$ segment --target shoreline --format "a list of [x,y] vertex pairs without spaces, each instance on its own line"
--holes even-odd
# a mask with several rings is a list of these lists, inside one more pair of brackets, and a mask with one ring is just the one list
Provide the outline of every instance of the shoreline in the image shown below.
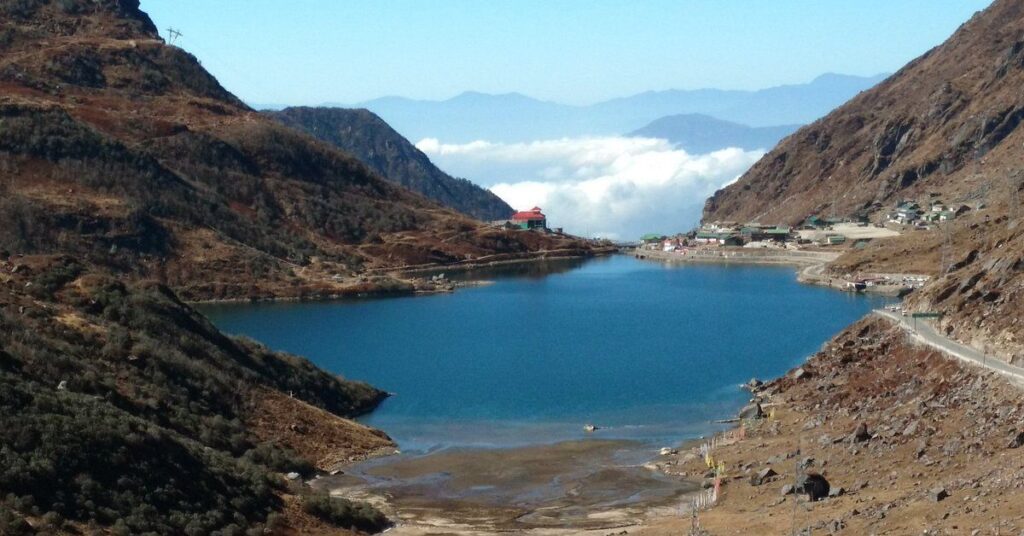
[[[771,266],[794,266],[799,268],[796,274],[799,283],[829,288],[843,292],[874,294],[901,298],[914,290],[906,285],[873,285],[858,289],[851,288],[849,282],[841,278],[828,276],[824,272],[825,266],[842,255],[838,252],[820,252],[738,248],[718,248],[704,251],[717,253],[692,253],[684,255],[672,252],[636,250],[632,253],[636,259],[667,262],[678,264],[709,264]],[[917,274],[897,274],[900,276]]]
[[454,288],[430,289],[416,288],[414,280],[400,279],[401,276],[443,271],[463,272],[494,267],[551,261],[574,260],[605,257],[618,254],[618,248],[605,249],[586,255],[566,255],[546,256],[549,252],[544,252],[545,256],[452,264],[440,264],[426,265],[409,268],[370,269],[361,276],[393,276],[393,281],[406,284],[395,288],[386,288],[372,285],[362,287],[355,285],[347,289],[343,288],[335,292],[315,293],[292,296],[277,295],[191,300],[184,301],[187,305],[194,306],[229,304],[308,302],[317,302],[415,296],[420,295],[445,294],[461,288],[483,286],[490,284],[487,280],[448,281]]

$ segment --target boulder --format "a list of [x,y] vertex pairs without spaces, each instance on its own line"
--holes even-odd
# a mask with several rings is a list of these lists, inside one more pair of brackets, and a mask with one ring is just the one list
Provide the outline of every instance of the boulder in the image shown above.
[[949,494],[945,488],[941,487],[937,487],[930,490],[928,495],[931,500],[935,502],[939,502],[949,497]]
[[749,404],[740,410],[738,417],[745,420],[760,419],[764,417],[764,412],[760,403],[754,402]]
[[764,382],[756,378],[751,378],[745,385],[746,388],[752,392],[753,392],[761,388],[764,384]]
[[784,496],[789,495],[794,493],[794,486],[791,484],[785,484],[780,490],[780,494]]
[[812,472],[808,472],[803,474],[799,477],[795,488],[797,492],[807,494],[810,501],[817,501],[828,497],[830,490],[830,484],[822,475]]
[[851,438],[855,442],[864,442],[870,440],[872,436],[871,435],[868,430],[866,423],[862,422],[855,428]]
[[768,481],[779,474],[771,468],[765,468],[757,473],[750,476],[750,484],[753,486],[759,486]]
[[831,487],[828,493],[828,498],[833,498],[841,496],[845,494],[845,489],[842,487]]
[[801,366],[792,372],[791,377],[796,380],[806,379],[810,377],[811,373]]

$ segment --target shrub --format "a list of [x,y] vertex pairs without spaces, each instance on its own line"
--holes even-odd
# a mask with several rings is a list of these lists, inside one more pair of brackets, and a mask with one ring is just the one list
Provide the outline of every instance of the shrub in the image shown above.
[[303,497],[303,511],[316,516],[336,526],[372,533],[380,532],[389,527],[391,523],[384,514],[368,503],[362,502],[355,502],[342,498],[335,498],[323,493],[313,493]]

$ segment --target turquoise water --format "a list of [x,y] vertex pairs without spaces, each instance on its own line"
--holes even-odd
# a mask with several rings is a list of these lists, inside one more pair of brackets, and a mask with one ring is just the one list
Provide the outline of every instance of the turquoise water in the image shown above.
[[396,394],[362,421],[389,432],[404,450],[420,451],[467,446],[504,447],[581,438],[586,422],[600,426],[594,437],[632,439],[664,445],[716,430],[713,420],[730,417],[748,398],[737,386],[752,377],[776,377],[804,360],[834,334],[885,301],[796,283],[794,268],[709,265],[668,265],[616,256],[591,261],[529,266],[468,276],[492,279],[493,284],[442,295],[338,302],[224,305],[203,307],[210,319],[227,332],[251,336],[273,348],[304,355],[327,370],[370,383]]

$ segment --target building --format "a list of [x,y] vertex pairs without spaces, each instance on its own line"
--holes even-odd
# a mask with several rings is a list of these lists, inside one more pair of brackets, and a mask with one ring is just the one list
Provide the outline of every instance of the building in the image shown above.
[[530,210],[515,213],[510,220],[513,225],[523,229],[547,229],[546,217],[542,212],[542,208],[535,207]]

